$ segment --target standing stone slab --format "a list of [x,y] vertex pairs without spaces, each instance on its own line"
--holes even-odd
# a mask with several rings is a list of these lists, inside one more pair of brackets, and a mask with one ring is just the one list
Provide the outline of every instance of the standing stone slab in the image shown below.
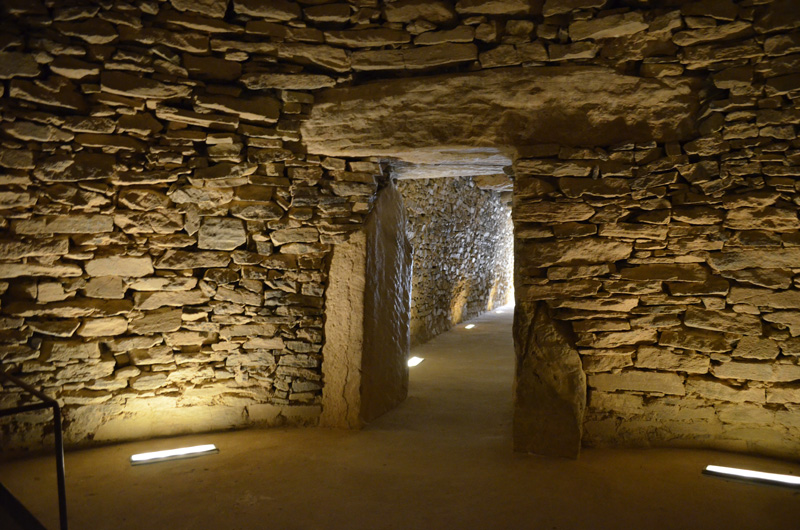
[[247,238],[243,222],[239,219],[211,217],[205,219],[198,233],[198,248],[217,250],[232,250],[240,246],[246,242]]
[[516,451],[575,458],[579,455],[581,443],[583,418],[586,406],[586,378],[578,352],[569,342],[567,329],[551,318],[545,304],[539,303],[534,305],[519,303],[515,312],[514,333],[517,360],[514,390],[514,413],[513,428],[514,447]]

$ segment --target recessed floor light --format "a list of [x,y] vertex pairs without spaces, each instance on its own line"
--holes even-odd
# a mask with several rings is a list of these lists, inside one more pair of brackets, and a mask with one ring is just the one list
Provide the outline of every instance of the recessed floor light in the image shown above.
[[410,358],[409,357],[407,364],[409,367],[413,367],[418,365],[425,360],[424,359],[416,356],[414,356]]
[[218,448],[213,444],[205,444],[196,446],[186,447],[160,451],[145,453],[135,454],[130,457],[131,465],[137,465],[172,460],[188,458],[210,454],[219,453]]
[[473,329],[475,326],[475,324],[469,324],[465,326],[465,329]]
[[750,482],[774,485],[796,489],[800,489],[800,477],[791,475],[776,474],[737,468],[726,467],[722,466],[708,465],[703,472],[705,474],[726,478]]

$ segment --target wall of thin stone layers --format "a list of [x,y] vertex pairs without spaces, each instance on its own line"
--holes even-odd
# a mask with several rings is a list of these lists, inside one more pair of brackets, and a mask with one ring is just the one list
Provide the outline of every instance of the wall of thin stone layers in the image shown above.
[[[3,366],[61,400],[66,408],[67,436],[71,443],[262,423],[315,421],[318,411],[326,265],[331,246],[359,226],[370,205],[379,168],[375,161],[331,159],[306,154],[299,131],[319,89],[376,79],[511,66],[602,65],[628,75],[659,78],[692,77],[706,82],[704,111],[695,140],[684,144],[610,146],[601,138],[584,150],[566,146],[519,146],[516,199],[518,300],[543,297],[574,330],[589,374],[590,398],[584,438],[591,443],[707,445],[797,455],[800,396],[797,261],[798,94],[800,90],[800,17],[795,0],[669,0],[653,2],[595,0],[323,1],[239,0],[96,2],[5,0],[0,35],[0,354]],[[2,426],[4,445],[40,440],[47,429],[45,416],[29,415]],[[16,403],[16,394],[5,389],[1,404]]]
[[513,240],[509,206],[497,191],[479,189],[470,177],[457,178],[411,179],[398,181],[398,187],[402,194],[408,217],[408,233],[413,249],[413,263],[411,305],[411,336],[413,345],[424,342],[458,324],[511,301],[513,294]]

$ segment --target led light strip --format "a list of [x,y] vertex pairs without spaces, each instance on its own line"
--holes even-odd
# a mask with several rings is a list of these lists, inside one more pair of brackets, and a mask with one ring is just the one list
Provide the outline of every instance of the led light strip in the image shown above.
[[425,360],[424,359],[424,358],[413,356],[413,357],[409,358],[407,362],[408,367],[413,367],[418,365]]
[[473,329],[475,326],[475,324],[467,324],[467,325],[463,327],[466,329]]
[[708,465],[703,472],[705,474],[744,481],[762,483],[792,488],[795,489],[800,489],[800,477],[791,475],[776,474],[736,468]]
[[160,451],[145,453],[135,454],[130,457],[131,465],[137,465],[187,458],[217,453],[219,452],[218,448],[213,444],[201,445]]

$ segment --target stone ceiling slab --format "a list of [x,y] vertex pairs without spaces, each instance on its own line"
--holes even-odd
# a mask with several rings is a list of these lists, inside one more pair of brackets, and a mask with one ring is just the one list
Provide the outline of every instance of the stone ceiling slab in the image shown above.
[[548,143],[577,146],[582,145],[605,146],[626,142],[675,141],[693,136],[700,89],[695,81],[684,79],[646,79],[622,75],[612,70],[599,67],[542,67],[538,68],[507,68],[423,78],[384,80],[354,87],[326,89],[319,94],[309,119],[302,124],[302,134],[309,153],[333,156],[380,156],[396,158],[407,162],[429,164],[437,155],[443,164],[459,159],[475,148],[495,148],[510,156],[521,146]]

